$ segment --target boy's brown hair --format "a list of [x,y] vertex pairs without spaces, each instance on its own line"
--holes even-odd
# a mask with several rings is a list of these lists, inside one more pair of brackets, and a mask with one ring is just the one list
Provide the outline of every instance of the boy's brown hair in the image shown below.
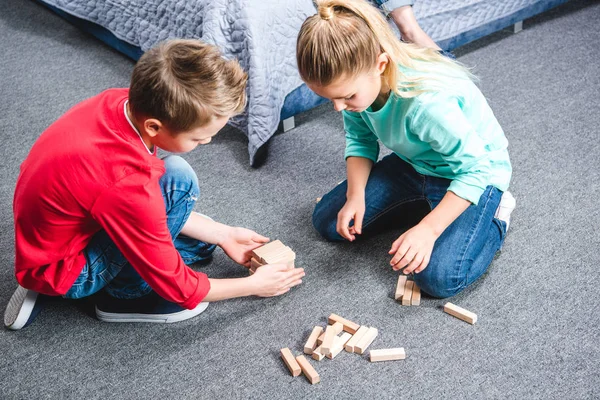
[[207,124],[215,117],[230,117],[243,111],[246,103],[246,91],[247,75],[236,60],[225,60],[217,47],[193,39],[175,39],[163,42],[143,54],[134,67],[129,93],[129,101],[132,113],[137,117],[148,117],[157,119],[173,132],[181,132]]

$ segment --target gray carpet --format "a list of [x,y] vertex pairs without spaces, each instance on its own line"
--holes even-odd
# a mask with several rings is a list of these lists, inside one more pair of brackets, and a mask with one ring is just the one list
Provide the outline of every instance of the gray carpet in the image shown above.
[[[495,398],[576,399],[600,397],[599,237],[600,155],[597,125],[600,118],[600,3],[576,0],[525,22],[525,31],[515,35],[505,30],[456,51],[461,61],[473,67],[482,80],[481,85],[508,137],[515,172],[511,187],[518,204],[505,246],[484,278],[451,301],[477,313],[480,319],[474,327],[441,312],[444,301],[425,297],[420,307],[402,307],[392,299],[397,276],[388,266],[387,248],[400,231],[387,233],[352,245],[322,242],[310,225],[314,200],[344,177],[342,121],[328,104],[297,117],[297,129],[274,137],[266,165],[256,171],[248,167],[246,138],[236,130],[226,129],[211,144],[185,156],[197,171],[203,192],[197,209],[225,223],[249,227],[291,246],[297,253],[297,264],[308,270],[303,285],[283,297],[268,299],[246,298],[211,304],[205,313],[191,321],[170,325],[104,324],[91,317],[87,305],[59,300],[51,303],[31,326],[17,333],[0,329],[0,399],[43,398],[334,398]],[[12,195],[20,164],[39,133],[72,105],[109,87],[127,86],[133,63],[35,3],[0,0],[0,134],[3,142],[0,151],[0,307],[2,311],[14,289]],[[279,349],[288,346],[298,355],[310,330],[332,312],[379,329],[380,334],[371,348],[406,347],[407,360],[370,364],[366,357],[343,352],[336,359],[313,362],[323,381],[312,387],[303,377],[291,378],[279,356]],[[212,277],[242,277],[245,273],[219,252],[209,266],[202,268]]]

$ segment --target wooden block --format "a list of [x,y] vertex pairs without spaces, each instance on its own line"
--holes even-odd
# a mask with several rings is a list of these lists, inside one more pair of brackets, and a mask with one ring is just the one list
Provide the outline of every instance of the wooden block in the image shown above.
[[404,348],[392,348],[388,349],[379,349],[370,351],[370,361],[373,362],[383,361],[398,360],[405,359],[406,356]]
[[312,354],[314,349],[317,347],[317,342],[316,344],[317,339],[322,332],[323,332],[323,328],[320,326],[315,326],[308,339],[304,347],[304,353],[310,355]]
[[296,357],[297,364],[299,364],[302,371],[309,381],[313,384],[320,382],[320,378],[318,374],[306,358],[302,355]]
[[351,353],[355,352],[355,346],[358,342],[364,335],[369,329],[369,327],[365,326],[361,326],[348,342],[345,345],[345,349],[346,351]]
[[352,334],[355,334],[358,329],[361,326],[351,321],[341,317],[338,315],[332,313],[329,317],[328,320],[329,324],[333,324],[336,322],[340,322],[343,326],[343,330]]
[[289,247],[285,246],[276,250],[271,253],[266,254],[261,257],[261,261],[265,264],[286,263],[290,261],[295,259],[295,253]]
[[320,202],[322,198],[321,197],[317,197],[316,199],[316,203],[319,203]]
[[301,372],[301,369],[298,363],[291,352],[289,348],[285,348],[281,349],[281,355],[283,359],[291,373],[293,377],[299,376]]
[[254,257],[258,260],[260,260],[265,254],[269,254],[269,252],[275,251],[280,248],[285,247],[281,241],[279,240],[275,240],[253,250],[252,253]]
[[[340,323],[333,323],[332,325],[328,325],[328,326],[332,326],[335,332],[335,335],[339,335],[340,331],[341,333],[343,329],[343,325]],[[325,332],[323,332],[317,339],[317,344],[322,345],[325,336]]]
[[251,269],[255,270],[254,271],[258,268],[264,264],[262,264],[255,258],[253,256],[251,259]]
[[355,353],[362,354],[374,340],[377,336],[378,335],[378,331],[375,327],[370,327],[369,329],[354,347],[355,351]]
[[336,356],[343,350],[346,343],[350,340],[352,336],[353,335],[347,332],[343,332],[342,336],[338,336],[334,339],[334,343],[331,350],[329,354],[325,356],[331,359],[332,359]]
[[474,313],[460,307],[449,302],[444,305],[444,311],[449,314],[453,316],[471,324],[475,324],[477,320],[477,315]]
[[395,295],[395,300],[399,300],[402,298],[404,291],[405,285],[407,280],[407,276],[402,274],[400,274],[398,280]]
[[410,306],[412,297],[412,290],[414,282],[409,280],[407,280],[405,285],[404,292],[402,298],[402,305],[409,306]]
[[315,360],[320,361],[326,356],[322,353],[322,349],[321,346],[320,346],[315,349],[314,349],[312,353],[312,358]]
[[420,289],[417,284],[413,282],[413,288],[412,292],[411,305],[420,305],[421,296],[421,292]]
[[322,345],[321,343],[322,353],[325,355],[329,354],[333,345],[335,337],[336,337],[338,333],[337,331],[338,327],[336,327],[333,325],[328,325],[326,328],[324,335]]

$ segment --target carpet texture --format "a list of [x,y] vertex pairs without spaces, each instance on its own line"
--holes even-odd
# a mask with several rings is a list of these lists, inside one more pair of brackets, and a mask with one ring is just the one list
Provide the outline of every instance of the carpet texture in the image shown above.
[[[184,156],[198,173],[202,194],[196,209],[224,223],[248,227],[290,246],[297,254],[297,265],[306,268],[304,283],[284,296],[269,299],[245,298],[211,304],[201,316],[175,325],[104,324],[91,317],[88,304],[57,299],[49,304],[32,325],[17,333],[0,329],[0,398],[200,398],[204,399],[359,398],[388,398],[449,399],[466,398],[591,399],[600,397],[599,247],[600,148],[597,125],[600,118],[600,3],[576,0],[524,22],[524,31],[517,34],[503,31],[459,49],[455,54],[481,78],[481,87],[508,137],[514,172],[511,189],[518,202],[504,248],[483,278],[451,301],[478,314],[479,320],[473,327],[440,311],[445,301],[424,296],[420,307],[402,307],[392,299],[398,274],[389,269],[387,250],[400,231],[389,232],[354,244],[333,244],[322,241],[310,224],[314,201],[345,176],[343,156],[344,142],[341,116],[327,104],[297,117],[295,130],[273,137],[267,163],[259,169],[248,168],[246,137],[228,127],[210,143]],[[39,134],[72,105],[107,88],[127,86],[133,63],[33,2],[0,1],[0,135],[3,144],[0,150],[0,309],[4,309],[16,285],[13,272],[14,244],[12,197],[19,166]],[[381,332],[371,348],[405,347],[407,360],[370,364],[367,357],[343,352],[333,360],[313,362],[323,381],[313,387],[302,377],[291,377],[278,353],[284,346],[299,354],[313,325],[323,325],[331,312],[376,328]],[[218,250],[212,263],[200,268],[214,278],[241,277],[246,273]]]

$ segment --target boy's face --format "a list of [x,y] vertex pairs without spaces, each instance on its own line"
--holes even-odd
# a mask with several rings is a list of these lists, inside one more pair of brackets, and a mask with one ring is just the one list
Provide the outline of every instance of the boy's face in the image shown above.
[[152,134],[149,135],[152,144],[166,151],[174,153],[184,153],[192,151],[200,144],[208,144],[211,140],[225,125],[228,121],[230,117],[215,117],[208,124],[185,131],[174,133],[168,129],[163,125],[154,128]]

